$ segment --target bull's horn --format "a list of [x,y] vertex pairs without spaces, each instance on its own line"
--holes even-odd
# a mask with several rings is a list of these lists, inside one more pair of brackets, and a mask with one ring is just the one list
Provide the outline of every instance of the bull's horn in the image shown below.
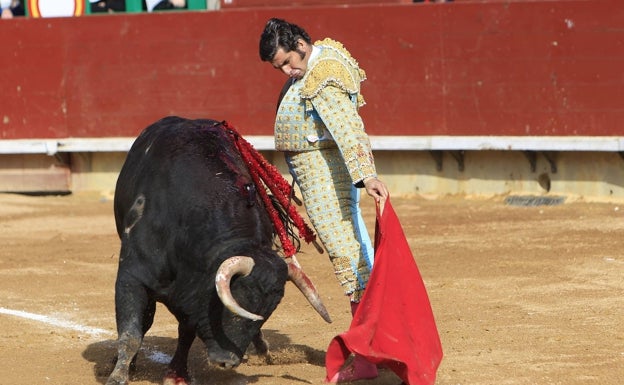
[[332,321],[327,310],[322,302],[318,293],[314,285],[301,268],[297,260],[296,260],[294,256],[286,259],[288,266],[288,272],[289,278],[302,293],[313,307],[327,323],[331,323]]
[[230,288],[230,281],[234,275],[241,275],[246,276],[250,274],[255,264],[252,258],[245,256],[234,256],[227,259],[220,265],[215,278],[215,284],[218,296],[225,307],[233,313],[245,318],[246,318],[256,321],[265,319],[261,316],[250,312],[242,308],[233,297]]

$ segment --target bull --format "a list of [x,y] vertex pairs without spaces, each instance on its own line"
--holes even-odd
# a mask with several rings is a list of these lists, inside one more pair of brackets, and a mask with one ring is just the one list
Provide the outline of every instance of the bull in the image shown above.
[[137,138],[130,149],[117,181],[114,202],[116,229],[121,241],[120,255],[115,288],[115,304],[117,331],[117,361],[106,385],[127,384],[131,365],[135,359],[145,334],[152,325],[157,302],[163,303],[179,322],[177,347],[164,379],[164,384],[185,384],[189,382],[187,360],[190,347],[197,336],[203,341],[210,362],[229,368],[238,366],[249,345],[253,343],[258,352],[266,354],[268,347],[260,328],[282,300],[286,281],[290,279],[304,294],[317,311],[329,322],[329,318],[315,290],[294,258],[283,259],[275,249],[273,225],[262,201],[257,195],[251,176],[223,123],[206,119],[190,120],[178,117],[167,117],[147,127]]

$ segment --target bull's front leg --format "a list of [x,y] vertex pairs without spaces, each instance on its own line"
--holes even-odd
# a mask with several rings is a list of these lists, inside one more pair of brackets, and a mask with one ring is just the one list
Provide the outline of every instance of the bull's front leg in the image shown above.
[[167,373],[164,378],[163,385],[186,385],[190,383],[187,364],[189,351],[195,338],[196,334],[196,329],[181,322],[178,326],[178,342],[175,354],[169,365]]
[[262,330],[259,330],[258,333],[254,337],[252,341],[253,344],[257,354],[260,355],[268,355],[269,347],[268,343],[264,337],[263,334]]
[[116,308],[116,317],[118,336],[117,345],[117,361],[115,366],[105,385],[128,385],[130,367],[141,345],[145,333],[151,324],[154,313],[153,311],[155,304],[148,296],[147,292],[144,287],[134,282],[129,283],[124,281],[123,277],[118,276],[116,284],[115,302]]
[[124,333],[119,336],[117,343],[118,345],[117,359],[115,367],[108,379],[105,385],[128,385],[129,369],[132,361],[139,349],[141,345],[142,340],[141,336],[132,335],[129,333]]

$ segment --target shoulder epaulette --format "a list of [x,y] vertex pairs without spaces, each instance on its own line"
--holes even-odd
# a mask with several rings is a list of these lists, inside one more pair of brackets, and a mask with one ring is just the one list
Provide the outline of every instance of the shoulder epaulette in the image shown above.
[[359,67],[357,62],[344,47],[341,43],[328,38],[316,42],[315,46],[322,48],[321,56],[313,63],[312,67],[308,69],[301,92],[301,97],[305,99],[310,99],[317,95],[321,89],[329,85],[335,86],[352,95],[358,94],[358,106],[364,105],[364,100],[360,93],[360,83],[366,79],[365,71]]

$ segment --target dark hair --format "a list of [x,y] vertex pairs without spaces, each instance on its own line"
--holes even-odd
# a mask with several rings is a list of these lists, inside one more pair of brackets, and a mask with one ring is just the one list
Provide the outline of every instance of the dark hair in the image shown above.
[[282,48],[286,53],[296,49],[298,39],[303,39],[306,43],[311,44],[311,38],[304,29],[296,25],[277,18],[272,18],[268,20],[262,33],[259,44],[259,53],[262,61],[271,61],[274,57],[278,49]]

